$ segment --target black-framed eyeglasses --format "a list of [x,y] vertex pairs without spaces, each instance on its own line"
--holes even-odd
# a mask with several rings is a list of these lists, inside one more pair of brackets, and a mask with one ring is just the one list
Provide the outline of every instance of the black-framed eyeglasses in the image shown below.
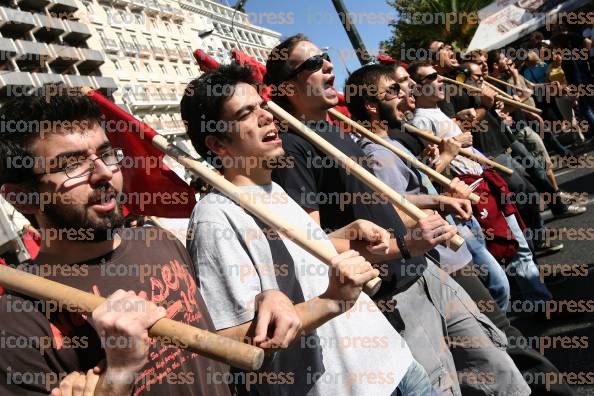
[[[401,85],[400,87],[399,83],[395,83],[390,86],[384,91],[378,93],[377,97],[383,100],[388,101],[393,99],[398,96],[401,90]],[[385,94],[383,98],[380,98],[380,94]]]
[[419,82],[422,83],[426,81],[430,83],[436,81],[439,76],[440,75],[436,72],[434,72],[420,79]]
[[285,79],[285,81],[292,79],[302,72],[308,70],[306,71],[314,72],[321,69],[323,66],[324,61],[331,62],[330,56],[326,52],[321,54],[312,56],[301,64],[290,73]]
[[124,151],[120,148],[111,148],[99,154],[94,160],[88,157],[78,160],[66,160],[67,164],[56,169],[51,169],[44,173],[36,174],[36,176],[41,176],[45,174],[50,174],[64,172],[69,179],[82,177],[90,175],[95,170],[95,161],[100,160],[108,167],[117,165],[123,161],[124,157]]

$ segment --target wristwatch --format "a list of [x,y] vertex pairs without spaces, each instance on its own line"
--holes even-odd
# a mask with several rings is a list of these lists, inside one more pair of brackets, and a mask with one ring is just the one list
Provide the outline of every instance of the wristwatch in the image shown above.
[[401,255],[403,259],[411,259],[412,257],[410,252],[406,244],[406,242],[403,235],[397,234],[395,234],[395,238],[400,251]]

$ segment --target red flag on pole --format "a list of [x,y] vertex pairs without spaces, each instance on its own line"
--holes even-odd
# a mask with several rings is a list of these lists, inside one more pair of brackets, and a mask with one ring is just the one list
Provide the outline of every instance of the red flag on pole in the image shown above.
[[189,218],[196,203],[194,191],[163,162],[164,154],[151,145],[151,139],[158,134],[146,124],[138,120],[97,91],[91,91],[86,94],[98,104],[104,116],[107,136],[114,147],[122,148],[126,156],[121,167],[124,179],[124,207],[134,214],[172,218]]

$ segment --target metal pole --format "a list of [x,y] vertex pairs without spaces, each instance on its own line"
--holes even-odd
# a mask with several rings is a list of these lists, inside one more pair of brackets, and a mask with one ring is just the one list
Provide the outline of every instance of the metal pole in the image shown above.
[[351,43],[361,64],[364,65],[371,62],[373,59],[368,52],[360,36],[356,27],[353,23],[347,10],[343,0],[331,0],[345,29]]

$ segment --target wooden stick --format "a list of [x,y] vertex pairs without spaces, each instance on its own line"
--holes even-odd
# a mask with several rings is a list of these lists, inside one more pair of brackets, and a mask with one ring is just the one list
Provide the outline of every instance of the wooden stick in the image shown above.
[[[272,101],[268,101],[268,108],[277,119],[287,121],[293,129],[325,153],[339,162],[346,171],[352,174],[375,191],[381,193],[394,205],[405,212],[409,216],[418,221],[428,215],[410,202],[353,160],[314,132],[300,121]],[[446,245],[456,252],[464,242],[463,238],[457,234]]]
[[513,97],[499,88],[491,84],[486,81],[484,81],[484,84],[488,87],[494,90],[505,97],[506,97],[509,99],[513,99]]
[[[472,151],[466,148],[461,148],[459,153],[462,155],[475,161],[489,166],[500,171],[505,173],[509,175],[513,174],[513,170],[487,158]],[[425,131],[413,126],[409,124],[404,124],[405,129],[409,132],[413,133],[426,140],[436,144],[440,144],[443,139],[434,135],[429,131]]]
[[[209,358],[226,363],[232,366],[252,371],[257,370],[261,367],[264,357],[264,351],[260,348],[247,344],[201,329],[163,317],[149,329],[149,337],[165,338],[175,345],[182,345],[187,349]],[[107,299],[27,272],[15,269],[8,266],[0,266],[0,284],[7,289],[38,299],[54,302],[60,307],[72,311],[89,314]]]
[[493,81],[507,86],[516,90],[522,91],[526,91],[529,89],[527,88],[522,88],[505,81],[501,80],[489,75],[483,75],[484,79],[489,79]]
[[[535,107],[531,106],[525,104],[505,97],[498,94],[494,96],[496,100],[499,100],[511,106],[516,107],[529,112],[538,113],[542,113],[542,110]],[[454,79],[451,79],[447,77],[441,76],[441,80],[454,84],[456,84],[470,91],[478,93],[482,92],[482,89],[471,85],[460,82]]]
[[[408,154],[396,146],[379,137],[368,129],[333,108],[328,111],[335,118],[347,124],[356,129],[358,133],[364,136],[370,140],[385,147],[397,155],[408,164],[412,165],[429,176],[435,181],[445,187],[449,187],[451,180],[420,161],[413,156]],[[476,204],[480,201],[480,197],[476,194],[472,193],[467,198]]]
[[[304,249],[322,261],[328,264],[336,255],[335,251],[319,240],[310,239],[305,232],[294,227],[283,219],[272,213],[263,205],[253,201],[249,194],[244,193],[236,186],[219,174],[209,168],[204,164],[189,157],[186,153],[167,141],[165,137],[158,135],[153,138],[152,143],[155,147],[174,159],[195,175],[203,179],[239,205],[279,232],[298,244]],[[369,281],[363,288],[364,292],[371,296],[378,292],[381,285],[381,280],[379,277]]]

